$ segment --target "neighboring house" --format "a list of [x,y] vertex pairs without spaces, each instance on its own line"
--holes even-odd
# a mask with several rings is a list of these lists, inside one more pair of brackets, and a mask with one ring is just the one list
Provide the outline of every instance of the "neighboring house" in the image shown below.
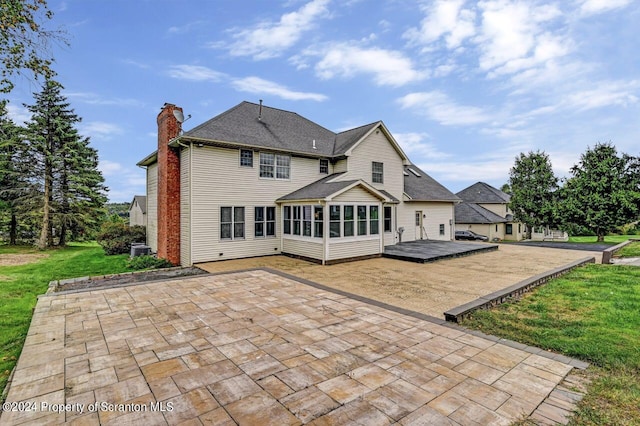
[[461,200],[413,164],[381,121],[338,133],[326,129],[295,113],[247,102],[244,102],[182,134],[181,128],[182,108],[166,103],[158,117],[158,150],[137,163],[147,168],[147,242],[158,255],[176,264],[189,265],[203,262],[282,253],[309,259],[325,264],[349,259],[379,256],[387,245],[418,239],[452,240],[454,232],[454,205]]
[[490,241],[495,239],[500,240],[520,241],[525,237],[525,225],[513,220],[513,216],[509,209],[508,204],[511,196],[483,182],[478,182],[455,194],[464,201],[455,207],[455,216],[456,230],[471,230],[479,234],[486,235]]
[[130,226],[138,225],[141,226],[147,226],[147,197],[140,195],[136,195],[130,204],[129,209],[129,222]]

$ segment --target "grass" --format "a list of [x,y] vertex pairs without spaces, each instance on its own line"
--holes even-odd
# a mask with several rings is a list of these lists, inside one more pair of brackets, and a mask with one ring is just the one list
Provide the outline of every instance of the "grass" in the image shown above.
[[622,258],[625,257],[640,257],[640,242],[631,242],[631,243],[623,247],[615,252],[613,256]]
[[587,372],[592,381],[587,394],[580,404],[571,424],[577,425],[628,424],[640,424],[640,268],[625,266],[601,265],[588,265],[552,281],[517,301],[501,305],[491,310],[476,312],[471,319],[462,323],[467,327],[557,352],[592,363]]
[[[605,243],[617,244],[625,241],[631,238],[638,238],[638,235],[608,235],[603,238]],[[578,243],[597,243],[597,236],[569,236],[569,242]]]
[[65,248],[41,252],[29,246],[0,246],[0,256],[4,254],[21,255],[35,255],[40,257],[33,259],[33,263],[11,266],[0,266],[0,334],[0,389],[4,389],[9,376],[19,357],[30,323],[33,309],[37,301],[37,296],[46,292],[49,281],[61,279],[123,272],[128,271],[126,264],[127,255],[105,256],[102,248],[95,243],[74,243]]

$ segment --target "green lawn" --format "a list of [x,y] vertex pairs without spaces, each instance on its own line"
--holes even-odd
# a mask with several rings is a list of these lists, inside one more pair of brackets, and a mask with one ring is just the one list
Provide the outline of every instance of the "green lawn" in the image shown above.
[[[636,235],[608,235],[604,237],[604,242],[607,243],[617,244],[625,241],[631,238],[640,238]],[[597,236],[569,236],[569,242],[580,243],[597,243]]]
[[632,242],[618,250],[614,252],[614,257],[640,257],[640,242]]
[[577,425],[628,424],[640,424],[640,268],[627,266],[599,265],[588,265],[552,281],[517,301],[501,305],[491,310],[476,312],[471,320],[463,322],[464,326],[531,345],[551,350],[592,363],[587,372],[592,380],[588,393],[581,403],[572,424]]
[[94,243],[70,244],[67,248],[50,250],[42,252],[30,247],[20,247],[0,246],[0,259],[3,254],[14,255],[28,255],[39,256],[33,263],[11,266],[4,266],[0,263],[0,389],[4,389],[8,378],[20,354],[29,326],[38,295],[45,293],[51,280],[124,272],[128,271],[126,264],[127,255],[105,256],[101,247]]

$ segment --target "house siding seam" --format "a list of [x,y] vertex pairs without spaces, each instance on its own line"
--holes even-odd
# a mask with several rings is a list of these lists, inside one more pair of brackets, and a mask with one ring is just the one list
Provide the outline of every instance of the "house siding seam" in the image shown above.
[[182,266],[191,266],[191,246],[190,207],[190,160],[192,148],[182,150],[180,158],[180,202],[181,206],[180,213],[180,261]]
[[157,193],[158,185],[157,181],[158,177],[157,169],[157,164],[154,164],[147,167],[147,226],[146,231],[147,239],[147,243],[151,248],[152,252],[157,252]]

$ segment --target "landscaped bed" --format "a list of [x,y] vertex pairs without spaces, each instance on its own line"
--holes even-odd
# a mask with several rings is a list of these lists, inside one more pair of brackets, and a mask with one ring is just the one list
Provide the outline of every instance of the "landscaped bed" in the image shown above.
[[196,267],[176,267],[145,271],[139,271],[99,276],[84,277],[62,280],[55,280],[50,282],[48,292],[56,292],[78,290],[89,290],[95,288],[108,287],[163,280],[197,275],[208,274],[208,272]]

